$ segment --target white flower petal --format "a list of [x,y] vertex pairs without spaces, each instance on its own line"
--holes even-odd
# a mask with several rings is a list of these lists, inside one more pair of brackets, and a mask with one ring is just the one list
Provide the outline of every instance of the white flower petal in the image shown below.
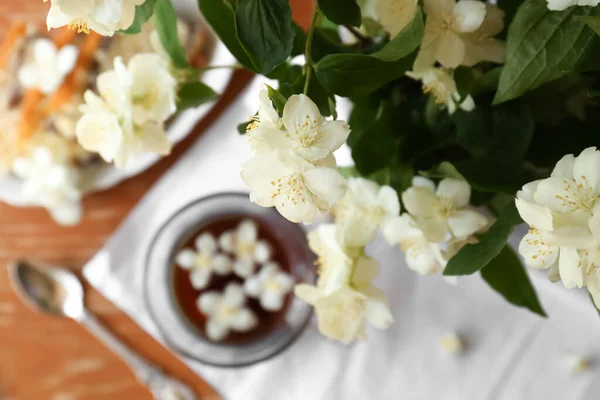
[[559,258],[559,269],[560,277],[564,285],[568,289],[576,287],[581,288],[583,285],[583,270],[581,267],[581,259],[576,249],[572,248],[561,248]]
[[182,268],[187,270],[191,269],[195,266],[196,262],[196,252],[190,249],[182,249],[177,255],[175,259],[176,264]]
[[210,281],[211,275],[211,270],[204,268],[195,268],[197,269],[192,269],[189,276],[191,284],[194,289],[199,290],[205,289],[208,285]]
[[546,269],[552,267],[555,263],[558,257],[559,252],[559,248],[546,243],[540,233],[537,229],[532,229],[524,236],[519,245],[519,253],[524,257],[526,264],[534,268],[541,269]]
[[259,95],[259,108],[258,112],[260,121],[261,123],[266,121],[274,124],[275,122],[279,120],[279,116],[276,111],[271,100],[268,95],[267,89],[262,89]]
[[393,216],[397,216],[400,212],[400,204],[397,192],[389,186],[385,185],[380,188],[378,195],[378,202],[383,206],[387,213]]
[[572,153],[564,156],[558,161],[553,170],[551,174],[551,177],[565,178],[570,179],[574,177],[574,171],[575,157]]
[[253,260],[243,260],[237,259],[233,264],[233,270],[236,275],[242,278],[247,278],[251,276],[254,272],[256,266]]
[[226,252],[231,253],[234,251],[234,232],[232,231],[225,231],[219,238],[219,245],[222,250]]
[[579,226],[566,226],[568,227],[559,228],[552,231],[545,231],[544,236],[544,240],[549,244],[564,247],[580,248],[584,249],[592,247],[595,243],[595,240],[588,228]]
[[278,292],[270,291],[266,291],[261,295],[260,300],[261,307],[268,311],[278,311],[283,308],[285,295],[286,294]]
[[600,190],[600,151],[596,150],[596,147],[589,147],[582,151],[579,156],[575,160],[573,173],[575,178],[580,179],[589,184],[594,193],[598,193]]
[[321,293],[318,288],[312,285],[306,284],[297,284],[294,288],[294,294],[305,302],[314,306],[321,295]]
[[439,261],[440,256],[439,254],[439,250],[435,244],[430,244],[425,241],[413,242],[410,247],[406,250],[406,261],[409,268],[422,275],[427,275],[441,272],[443,268]]
[[336,170],[327,168],[315,168],[305,172],[303,176],[306,187],[311,193],[319,199],[325,201],[330,206],[331,206],[344,197],[347,189],[346,181]]
[[272,253],[272,249],[270,245],[267,241],[261,240],[256,243],[254,252],[254,256],[255,260],[259,263],[265,263],[271,259]]
[[215,272],[220,275],[227,275],[231,273],[233,268],[233,265],[230,259],[226,255],[222,254],[216,254],[212,260],[212,267]]
[[222,297],[220,294],[215,291],[208,291],[199,296],[197,300],[197,305],[199,310],[205,315],[209,316],[215,313],[220,305]]
[[287,137],[285,132],[280,130],[273,125],[266,123],[262,123],[261,125],[253,129],[248,132],[249,138],[249,142],[253,150],[257,153],[265,153],[277,150],[285,150],[294,148],[294,143]]
[[486,14],[486,8],[485,3],[474,0],[461,0],[456,3],[453,10],[454,26],[459,32],[472,32],[478,29],[483,22]]
[[424,234],[417,226],[411,217],[405,213],[400,216],[391,218],[385,220],[381,227],[382,233],[389,244],[394,245],[407,240],[420,239],[424,239]]
[[346,122],[340,120],[324,122],[318,130],[318,134],[313,145],[320,148],[327,150],[328,152],[332,152],[340,148],[346,141],[350,133],[350,127]]
[[[466,206],[469,204],[471,193],[471,187],[466,181],[450,178],[446,178],[439,182],[436,193],[438,197],[453,199],[455,208],[461,208]],[[469,0],[461,0],[464,1],[471,1]]]
[[249,296],[254,298],[259,297],[263,289],[263,285],[261,280],[256,276],[252,276],[248,278],[247,278],[244,283],[244,289],[246,293]]
[[517,198],[515,201],[516,206],[522,219],[531,226],[544,230],[553,230],[553,216],[551,211],[548,207],[540,205]]
[[195,248],[201,253],[208,255],[214,254],[217,250],[217,244],[215,239],[213,235],[209,233],[203,233],[195,239]]
[[258,324],[258,319],[254,313],[250,309],[246,308],[242,308],[237,311],[235,315],[233,315],[230,321],[230,326],[232,330],[240,332],[246,332],[251,330],[255,328]]
[[474,210],[464,209],[466,210],[459,210],[449,217],[448,218],[448,224],[452,233],[456,238],[463,239],[481,230],[487,226],[488,222],[487,218],[482,214]]
[[354,273],[352,277],[352,282],[354,286],[359,287],[370,285],[371,283],[379,273],[380,269],[379,263],[375,260],[371,258],[365,257],[361,257],[356,261]]
[[394,319],[388,306],[383,302],[379,300],[373,299],[368,299],[365,303],[365,318],[376,328],[380,330],[384,330],[389,328],[393,323]]
[[213,318],[209,318],[205,325],[206,334],[208,338],[214,341],[221,341],[226,337],[229,332],[229,327],[222,322]]
[[428,189],[433,192],[435,192],[436,188],[435,183],[431,180],[427,178],[420,176],[414,176],[412,180],[412,186],[417,187],[423,187]]
[[243,287],[239,284],[235,283],[229,283],[225,288],[223,294],[223,302],[232,307],[238,307],[242,306],[245,302],[245,296]]
[[307,96],[303,94],[290,96],[284,107],[282,120],[286,129],[294,140],[299,139],[297,132],[304,130],[304,124],[308,122],[309,124],[314,122],[315,125],[321,125],[322,117],[315,103]]
[[258,227],[255,222],[249,219],[245,219],[241,221],[237,228],[237,234],[236,238],[238,243],[246,243],[253,244],[256,242],[258,235]]
[[416,219],[417,224],[419,229],[423,232],[424,236],[428,241],[433,243],[445,241],[448,237],[450,233],[449,228],[449,219],[447,222],[445,219],[438,217],[428,217],[426,218],[420,218]]
[[410,214],[421,217],[430,217],[436,215],[438,207],[437,205],[438,201],[435,193],[424,187],[411,187],[402,193],[402,200],[406,209]]

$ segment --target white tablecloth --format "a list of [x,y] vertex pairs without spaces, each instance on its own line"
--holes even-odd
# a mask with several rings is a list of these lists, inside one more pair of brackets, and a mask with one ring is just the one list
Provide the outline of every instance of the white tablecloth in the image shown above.
[[[571,372],[565,360],[565,354],[572,352],[594,359],[600,355],[600,320],[582,292],[564,290],[561,284],[550,284],[542,274],[533,274],[532,278],[549,318],[544,319],[509,304],[489,287],[478,275],[462,278],[454,287],[438,276],[420,277],[407,268],[401,251],[376,240],[367,250],[382,263],[382,274],[375,282],[387,293],[396,322],[390,330],[383,332],[368,328],[369,340],[349,346],[328,341],[318,333],[314,321],[290,348],[275,358],[257,365],[233,370],[209,367],[184,359],[200,376],[212,385],[228,400],[350,400],[354,399],[451,400],[595,400],[600,398],[599,366],[578,374]],[[160,225],[176,210],[193,200],[208,194],[230,190],[246,190],[239,176],[240,165],[252,155],[246,139],[237,133],[236,125],[255,113],[260,85],[257,81],[152,189],[94,259],[85,267],[84,274],[89,281],[151,334],[158,338],[156,329],[143,304],[141,293],[142,262],[148,243]],[[468,342],[466,353],[458,357],[448,356],[440,350],[439,339],[447,331],[458,331]]]

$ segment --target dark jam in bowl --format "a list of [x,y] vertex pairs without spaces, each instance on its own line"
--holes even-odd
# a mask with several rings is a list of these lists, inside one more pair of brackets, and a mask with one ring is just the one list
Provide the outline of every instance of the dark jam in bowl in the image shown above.
[[[200,295],[208,291],[218,291],[220,294],[228,283],[235,282],[243,286],[245,280],[232,273],[226,276],[212,275],[209,285],[205,289],[197,290],[190,284],[190,272],[178,266],[173,262],[172,267],[174,271],[174,290],[176,299],[182,312],[190,323],[208,340],[204,334],[205,316],[197,307],[197,300]],[[261,220],[256,218],[250,218],[244,215],[237,215],[218,218],[207,222],[200,226],[196,232],[190,236],[174,254],[184,248],[194,248],[195,239],[204,233],[209,233],[217,239],[225,232],[235,230],[242,220],[250,219],[258,226],[258,239],[267,241],[271,245],[272,253],[271,260],[277,263],[282,271],[292,275],[291,263],[281,243],[282,238]],[[246,304],[255,314],[258,319],[258,326],[247,332],[231,332],[222,340],[217,343],[240,345],[257,341],[267,336],[284,323],[284,317],[291,300],[292,294],[287,294],[282,309],[274,312],[264,310],[257,299],[247,297]],[[261,265],[257,265],[254,274],[259,273]]]

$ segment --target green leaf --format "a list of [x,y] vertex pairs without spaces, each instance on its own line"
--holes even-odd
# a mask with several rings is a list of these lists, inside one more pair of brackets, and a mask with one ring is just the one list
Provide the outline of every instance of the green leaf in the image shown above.
[[334,23],[340,25],[346,25],[361,26],[361,12],[360,8],[355,0],[318,0],[318,4],[320,9],[327,18]]
[[330,54],[323,57],[316,65],[315,72],[322,85],[331,93],[349,97],[357,97],[367,94],[400,77],[411,68],[416,54],[416,50],[421,42],[423,34],[423,19],[422,14],[419,10],[410,24],[405,27],[392,41],[381,50],[373,55],[359,54]]
[[418,8],[411,22],[406,26],[381,50],[373,54],[373,56],[383,61],[396,61],[408,55],[421,44],[424,32],[424,28],[423,15],[420,8]]
[[594,98],[592,97],[596,97],[600,96],[600,90],[594,89],[589,89],[587,93],[588,96]]
[[382,109],[378,116],[366,129],[361,137],[356,141],[352,150],[352,157],[355,163],[356,168],[363,176],[367,176],[381,169],[389,166],[397,153],[398,141],[395,137],[393,131],[394,127],[392,122],[391,107],[387,103]]
[[544,83],[558,78],[566,72],[572,71],[585,56],[593,43],[595,36],[594,32],[574,17],[578,15],[600,15],[600,7],[571,7],[563,11],[548,11],[546,2],[538,0],[526,0],[518,9],[515,17],[508,31],[506,63],[500,77],[498,91],[494,100],[495,105],[520,96],[538,87]]
[[421,176],[436,178],[444,178],[465,179],[475,189],[484,192],[504,193],[513,195],[526,183],[540,178],[527,169],[523,165],[502,160],[486,159],[467,159],[452,163],[444,162],[427,171],[420,171]]
[[474,72],[472,68],[463,66],[459,66],[459,67],[455,69],[453,75],[456,85],[457,91],[460,96],[458,103],[459,104],[461,103],[470,95],[477,84],[477,79]]
[[268,73],[288,58],[292,51],[295,33],[292,27],[291,11],[287,0],[237,0],[237,9],[235,15],[238,37],[240,41],[252,59],[255,70],[263,74]]
[[145,0],[144,4],[137,5],[135,8],[135,14],[133,23],[130,27],[124,30],[119,31],[120,33],[129,34],[136,34],[141,32],[143,24],[148,21],[153,14],[157,0]]
[[304,54],[305,48],[306,35],[303,29],[296,23],[292,21],[292,27],[295,33],[293,43],[291,54],[292,57],[299,55]]
[[203,16],[231,53],[237,60],[240,64],[250,69],[254,69],[253,63],[240,42],[237,36],[235,21],[235,13],[229,0],[198,0],[199,7]]
[[522,220],[513,201],[500,212],[497,219],[487,232],[482,235],[479,243],[475,244],[468,244],[459,251],[455,256],[451,258],[446,267],[443,274],[447,276],[472,274],[482,269],[500,253],[504,247],[515,226],[521,223]]
[[[328,116],[333,115],[332,112],[335,112],[335,100],[333,95],[329,94],[326,90],[314,76],[310,81],[307,96],[318,106],[320,113],[324,116]],[[280,83],[279,90],[284,97],[289,98],[291,95],[303,93],[306,75],[298,75],[294,82],[290,84],[286,82]]]
[[528,149],[532,139],[535,126],[535,122],[528,105],[514,102],[493,106],[482,105],[469,112],[459,110],[453,116],[456,126],[456,131],[459,144],[471,153],[474,158],[494,159],[508,163],[522,161]]
[[352,149],[371,125],[381,111],[381,101],[378,99],[370,97],[365,97],[355,101],[348,120],[351,130],[350,134],[347,140],[347,143]]
[[600,17],[596,16],[576,16],[576,19],[584,23],[590,27],[596,34],[600,35]]
[[431,169],[426,171],[419,171],[419,175],[430,178],[439,178],[441,179],[446,178],[450,178],[462,180],[466,180],[456,169],[451,163],[445,161],[435,166]]
[[283,110],[288,99],[284,96],[277,90],[268,85],[266,85],[267,87],[268,95],[272,102],[276,110],[280,116],[283,114]]
[[211,88],[202,82],[196,81],[186,83],[181,86],[178,91],[177,111],[179,112],[188,108],[197,107],[216,98],[218,94]]
[[510,247],[504,246],[500,253],[485,266],[481,271],[481,275],[486,282],[509,302],[517,306],[526,308],[535,313],[546,318],[546,314],[539,301],[536,293],[530,281],[524,268],[519,259]]
[[160,39],[163,47],[170,57],[175,67],[183,69],[189,67],[189,64],[184,49],[179,41],[177,29],[177,19],[175,11],[170,0],[157,0],[155,5],[154,16],[155,28],[158,33]]
[[370,93],[391,81],[403,76],[412,66],[416,52],[395,62],[386,62],[372,56],[360,54],[333,54],[325,57],[317,63],[315,70],[317,76],[323,87],[331,93],[347,97],[358,97]]

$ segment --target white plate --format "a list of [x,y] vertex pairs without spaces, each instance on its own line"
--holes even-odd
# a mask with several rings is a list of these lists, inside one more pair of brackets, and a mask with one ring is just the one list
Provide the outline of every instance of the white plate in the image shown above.
[[[150,153],[145,153],[127,168],[117,170],[113,165],[106,164],[83,168],[82,173],[82,181],[86,185],[83,189],[85,194],[108,189],[129,178],[139,174],[155,164],[161,157]],[[217,100],[214,100],[199,107],[186,110],[175,116],[168,128],[167,133],[172,144],[176,144],[185,138],[193,128],[212,108]],[[22,181],[11,175],[0,177],[0,200],[11,205],[20,207],[37,206],[27,201],[22,194]],[[205,71],[202,76],[202,81],[218,93],[222,94],[230,81],[233,71],[229,67]],[[238,63],[222,42],[215,37],[215,47],[208,66],[223,65],[230,65]],[[190,0],[183,0],[175,3],[178,13],[188,16],[192,15],[194,20],[197,19],[199,23],[204,23],[196,6],[192,8]]]

